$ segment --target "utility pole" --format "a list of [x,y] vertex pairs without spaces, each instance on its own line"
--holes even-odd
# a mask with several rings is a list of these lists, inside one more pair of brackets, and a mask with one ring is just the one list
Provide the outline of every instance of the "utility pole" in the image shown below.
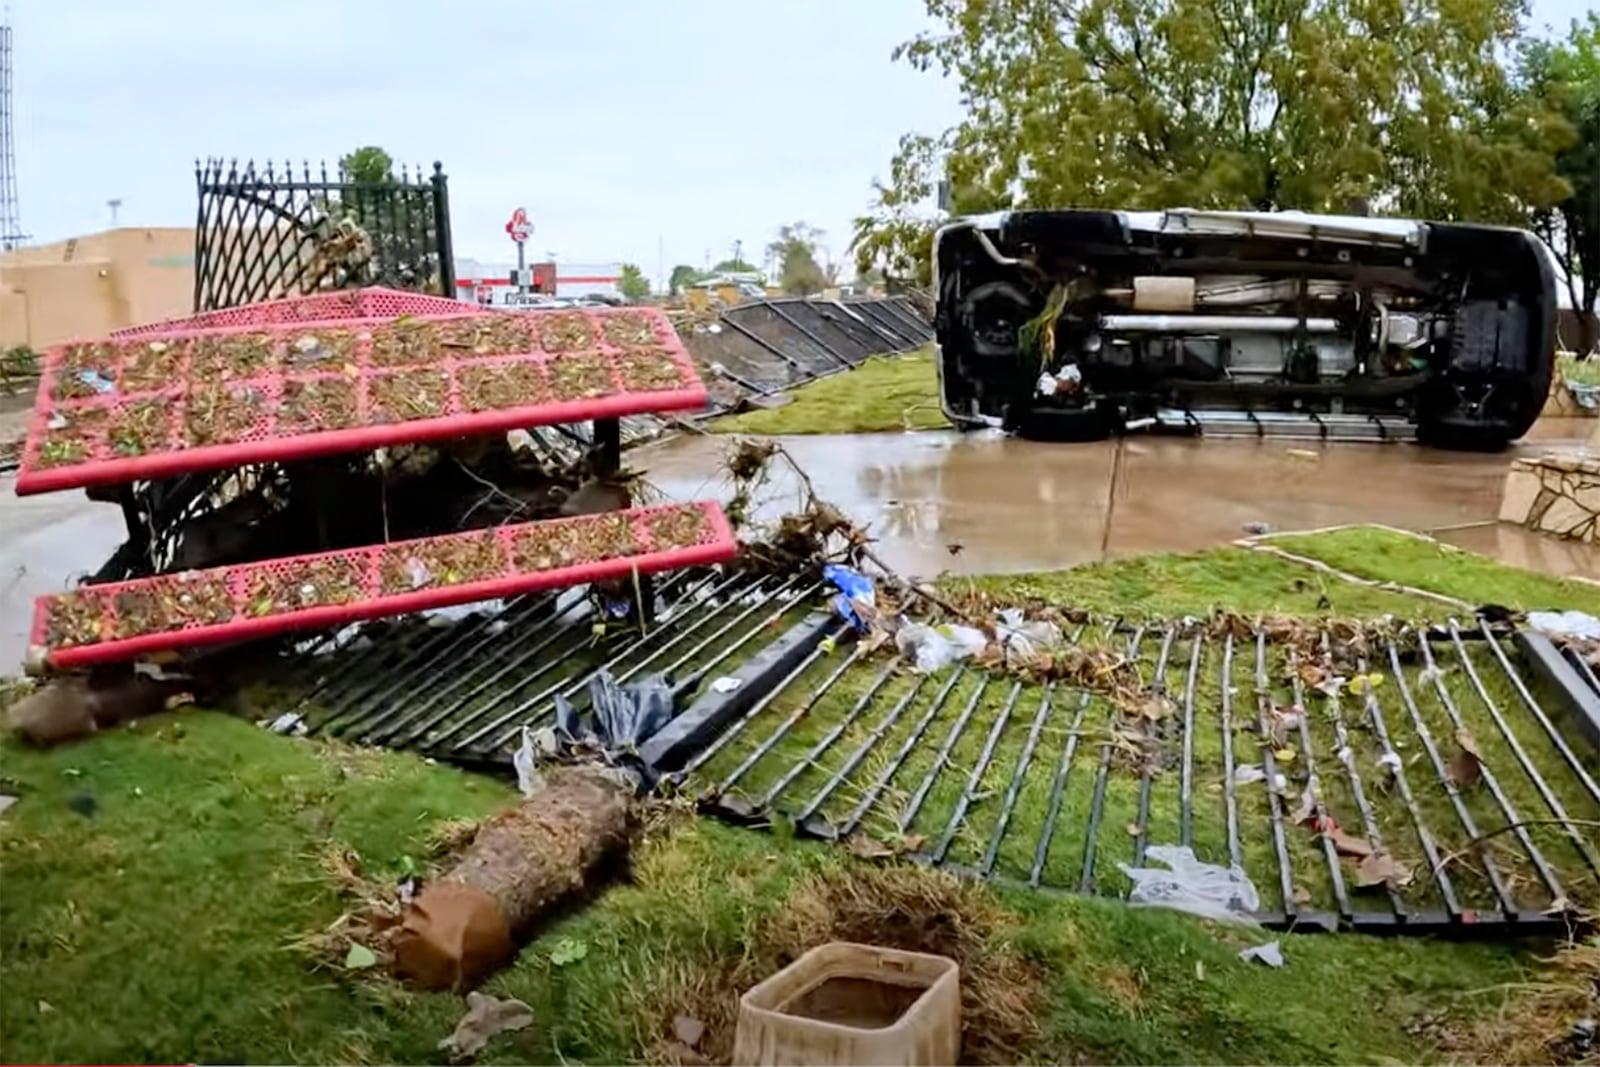
[[106,202],[110,212],[110,224],[111,228],[116,228],[117,224],[118,209],[124,201],[120,198],[110,198]]

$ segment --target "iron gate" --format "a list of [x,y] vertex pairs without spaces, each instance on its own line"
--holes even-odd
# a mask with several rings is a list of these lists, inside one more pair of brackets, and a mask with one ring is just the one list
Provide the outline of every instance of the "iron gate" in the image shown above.
[[314,174],[308,162],[297,172],[287,162],[280,168],[215,159],[196,165],[198,208],[195,242],[194,310],[201,312],[329,290],[374,285],[454,296],[454,278],[446,176],[437,162],[430,177],[407,168],[381,181],[357,180],[341,167],[331,176],[324,164]]

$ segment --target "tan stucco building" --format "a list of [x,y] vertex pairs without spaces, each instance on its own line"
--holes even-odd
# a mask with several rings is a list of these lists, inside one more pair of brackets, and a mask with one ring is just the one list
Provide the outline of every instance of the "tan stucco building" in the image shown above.
[[189,315],[192,307],[194,278],[194,230],[190,228],[128,228],[120,228],[49,244],[0,253],[0,349],[25,344],[39,350],[72,338],[102,337],[113,329]]

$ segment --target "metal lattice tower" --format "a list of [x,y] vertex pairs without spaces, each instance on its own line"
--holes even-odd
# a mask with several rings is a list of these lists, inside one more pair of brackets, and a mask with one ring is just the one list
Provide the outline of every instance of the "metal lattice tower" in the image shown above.
[[0,25],[0,247],[8,251],[16,247],[25,237],[21,231],[17,187],[13,124],[12,32],[10,24]]

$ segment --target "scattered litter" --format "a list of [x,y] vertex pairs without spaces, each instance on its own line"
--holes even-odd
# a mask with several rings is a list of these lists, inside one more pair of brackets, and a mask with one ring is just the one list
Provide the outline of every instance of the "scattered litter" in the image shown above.
[[1244,524],[1243,529],[1246,534],[1254,536],[1258,536],[1267,534],[1271,532],[1271,527],[1268,523],[1259,521],[1252,521]]
[[87,818],[92,818],[97,814],[98,804],[92,795],[85,793],[75,793],[67,798],[67,806],[76,813]]
[[1141,825],[1135,822],[1131,822],[1125,825],[1125,830],[1129,836],[1137,838],[1143,835],[1144,829]]
[[743,683],[743,679],[731,676],[723,676],[714,680],[710,685],[711,691],[720,694],[732,693],[741,687]]
[[0,793],[0,815],[2,815],[19,800],[18,796]]
[[347,970],[361,970],[373,967],[378,963],[375,953],[369,948],[359,943],[353,942],[350,946],[343,964]]
[[47,422],[47,428],[51,430],[61,430],[66,428],[69,424],[68,419],[60,411],[52,413]]
[[1262,945],[1244,948],[1239,954],[1239,958],[1246,962],[1258,962],[1273,968],[1281,968],[1286,964],[1279,941],[1273,941]]
[[90,387],[100,394],[106,394],[115,391],[115,382],[97,371],[89,370],[81,370],[75,376],[79,382]]
[[537,770],[538,755],[534,733],[530,726],[524,725],[521,729],[521,743],[513,755],[513,764],[517,776],[519,793],[526,799],[537,793],[543,784]]
[[876,613],[857,609],[875,609],[876,605],[874,585],[869,578],[854,569],[838,564],[829,564],[823,568],[823,578],[840,591],[833,601],[834,611],[853,626],[858,632],[865,633],[870,628],[864,616]]
[[982,632],[972,627],[950,624],[933,627],[919,623],[911,623],[901,627],[896,636],[897,645],[903,655],[913,659],[918,673],[932,673],[960,660],[968,658],[982,652],[989,642]]
[[1600,640],[1600,618],[1582,611],[1567,611],[1559,612],[1538,611],[1528,613],[1526,620],[1528,627],[1550,636],[1574,638],[1589,640]]
[[1387,783],[1392,783],[1401,772],[1403,768],[1400,756],[1391,749],[1382,754],[1376,761],[1376,766],[1381,780]]
[[1314,783],[1308,783],[1301,796],[1299,805],[1294,812],[1291,819],[1292,823],[1298,825],[1309,821],[1313,816],[1315,809],[1317,797]]
[[40,999],[37,1003],[36,1007],[40,1014],[50,1014],[56,1011],[55,1007],[46,1000]]
[[1600,1032],[1600,1025],[1592,1018],[1584,1018],[1575,1023],[1568,1037],[1568,1042],[1576,1054],[1586,1054],[1595,1045],[1597,1032]]
[[430,583],[433,576],[427,567],[421,560],[414,558],[408,558],[406,562],[406,570],[410,587],[414,590],[422,588]]
[[631,751],[668,723],[674,714],[674,687],[665,674],[654,674],[636,681],[620,684],[607,671],[600,671],[590,681],[590,707],[580,712],[564,695],[554,697],[557,738],[569,744],[594,744],[612,751]]
[[1313,898],[1309,890],[1304,887],[1299,885],[1294,885],[1292,892],[1292,900],[1296,905],[1301,906],[1310,904]]
[[534,1015],[527,1003],[514,999],[502,999],[474,991],[466,995],[468,1009],[451,1034],[439,1042],[438,1048],[446,1052],[452,1061],[459,1062],[469,1059],[485,1047],[491,1038],[501,1033],[523,1029],[533,1023]]
[[1312,450],[1296,448],[1290,448],[1286,450],[1286,455],[1293,460],[1313,462],[1318,461],[1321,457],[1319,452]]
[[1235,784],[1245,785],[1263,781],[1267,778],[1264,768],[1258,764],[1244,764],[1235,768],[1234,775]]
[[303,715],[296,712],[286,712],[276,717],[266,724],[268,729],[275,734],[291,734],[295,736],[303,736],[309,731]]
[[1008,657],[1023,661],[1030,661],[1061,646],[1064,641],[1064,636],[1059,626],[1052,622],[1043,620],[1025,621],[1021,610],[1012,608],[999,611],[1000,622],[996,627],[997,640]]
[[1369,694],[1381,686],[1383,679],[1382,675],[1377,673],[1364,674],[1351,678],[1347,684],[1347,689],[1351,694],[1359,696]]
[[1119,862],[1118,867],[1134,884],[1128,898],[1130,903],[1167,907],[1212,919],[1254,921],[1253,915],[1260,907],[1257,891],[1244,871],[1237,867],[1224,867],[1200,862],[1189,847],[1182,846],[1154,845],[1147,849],[1147,857],[1154,862],[1165,864],[1168,870],[1151,867],[1134,868]]
[[580,961],[586,958],[588,954],[588,945],[586,941],[569,937],[563,937],[558,940],[552,948],[550,955],[551,963],[558,967],[566,966]]
[[706,1028],[704,1023],[690,1016],[680,1014],[675,1017],[673,1024],[674,1036],[682,1043],[692,1049],[698,1047],[704,1035]]

